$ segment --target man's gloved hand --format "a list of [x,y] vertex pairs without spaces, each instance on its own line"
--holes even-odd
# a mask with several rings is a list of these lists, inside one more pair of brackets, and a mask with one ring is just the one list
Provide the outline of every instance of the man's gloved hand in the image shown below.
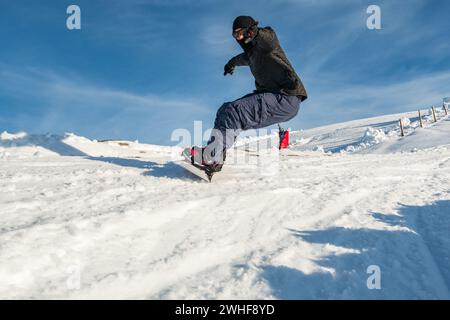
[[235,65],[233,63],[229,62],[224,66],[224,76],[226,76],[228,74],[232,75],[234,71],[235,67]]

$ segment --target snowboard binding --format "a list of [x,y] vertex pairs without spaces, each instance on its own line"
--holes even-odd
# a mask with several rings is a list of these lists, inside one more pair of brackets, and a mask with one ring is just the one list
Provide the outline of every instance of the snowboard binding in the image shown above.
[[[221,171],[223,166],[223,163],[208,163],[204,161],[203,156],[205,149],[206,148],[202,147],[193,146],[190,152],[191,164],[197,168],[205,172],[210,182],[214,174]],[[224,154],[224,160],[225,158],[225,152]]]

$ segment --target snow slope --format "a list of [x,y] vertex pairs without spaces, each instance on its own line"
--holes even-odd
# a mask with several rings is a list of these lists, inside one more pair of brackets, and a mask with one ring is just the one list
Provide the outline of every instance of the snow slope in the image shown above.
[[[196,298],[229,299],[423,299],[450,299],[450,120],[440,113],[438,124],[427,117],[424,129],[419,128],[415,113],[360,120],[292,133],[293,148],[282,154],[266,145],[276,137],[241,139],[227,161],[228,172],[211,184],[196,179],[173,163],[179,156],[181,148],[149,145],[124,141],[94,141],[71,134],[63,136],[2,133],[0,137],[0,299],[31,298],[128,298],[147,299]],[[381,272],[381,290],[367,288],[368,266],[377,265]],[[398,120],[401,116],[405,118],[406,137],[399,137]],[[245,148],[259,151],[259,156],[241,150]]]

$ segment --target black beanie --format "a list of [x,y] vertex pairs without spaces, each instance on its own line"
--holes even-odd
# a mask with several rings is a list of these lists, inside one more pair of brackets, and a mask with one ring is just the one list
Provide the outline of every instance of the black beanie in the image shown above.
[[254,26],[258,24],[259,23],[252,18],[253,17],[247,16],[240,16],[236,17],[233,23],[233,31],[240,28],[248,28]]

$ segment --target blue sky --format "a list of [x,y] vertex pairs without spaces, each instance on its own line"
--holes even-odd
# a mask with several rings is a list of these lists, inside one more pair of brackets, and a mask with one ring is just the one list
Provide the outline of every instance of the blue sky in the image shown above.
[[[450,1],[441,0],[401,0],[379,1],[347,0],[274,0],[267,1],[147,0],[76,0],[66,1],[0,0],[0,130],[40,133],[58,133],[71,132],[97,139],[110,138],[132,139],[152,143],[168,144],[173,130],[179,128],[193,129],[193,120],[203,120],[205,130],[212,125],[216,111],[224,102],[234,100],[254,89],[254,80],[247,68],[239,68],[233,76],[223,77],[223,65],[232,57],[240,52],[240,48],[231,36],[231,25],[235,16],[243,14],[252,16],[260,22],[260,26],[271,26],[277,33],[283,48],[305,84],[310,98],[301,106],[301,113],[287,125],[295,129],[303,129],[341,121],[424,108],[441,103],[442,96],[450,96]],[[72,3],[81,7],[82,30],[69,31],[66,27],[66,9]],[[372,4],[380,5],[382,15],[382,30],[367,30],[367,7]]]

